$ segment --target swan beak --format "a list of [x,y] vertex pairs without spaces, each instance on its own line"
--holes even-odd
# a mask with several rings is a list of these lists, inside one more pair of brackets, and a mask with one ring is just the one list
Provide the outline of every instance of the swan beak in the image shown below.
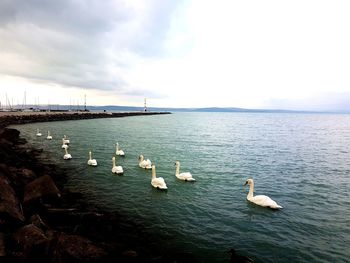
[[248,181],[246,181],[244,185],[244,186],[248,184]]

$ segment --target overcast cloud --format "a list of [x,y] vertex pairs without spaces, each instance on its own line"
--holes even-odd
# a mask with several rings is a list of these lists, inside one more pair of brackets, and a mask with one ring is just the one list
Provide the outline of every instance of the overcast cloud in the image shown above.
[[315,0],[286,2],[277,0],[261,1],[218,1],[123,0],[62,0],[58,1],[32,0],[1,0],[0,6],[0,100],[4,103],[5,93],[13,97],[26,91],[33,99],[41,96],[41,101],[51,101],[55,103],[68,103],[69,98],[82,99],[84,94],[88,95],[88,103],[98,105],[110,104],[127,105],[142,105],[144,97],[148,98],[152,106],[173,107],[214,107],[278,108],[318,110],[350,110],[347,103],[350,92],[350,34],[350,4],[346,1]]
[[149,1],[140,6],[134,6],[127,1],[71,0],[50,1],[44,0],[31,0],[25,1],[13,0],[0,2],[0,73],[4,75],[18,76],[38,81],[55,83],[65,86],[70,86],[103,90],[112,90],[122,93],[130,93],[121,73],[132,61],[129,57],[143,57],[162,56],[164,36],[169,28],[169,18],[176,8],[175,1]]

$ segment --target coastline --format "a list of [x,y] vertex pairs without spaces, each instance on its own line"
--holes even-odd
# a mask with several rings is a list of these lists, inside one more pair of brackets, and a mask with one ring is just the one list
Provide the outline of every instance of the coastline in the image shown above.
[[41,150],[32,148],[20,135],[18,130],[6,128],[10,124],[23,124],[33,122],[72,120],[163,114],[168,113],[148,113],[132,112],[130,113],[78,113],[24,114],[0,115],[0,257],[0,262],[162,262],[197,262],[192,254],[173,251],[158,251],[152,245],[152,241],[142,231],[142,226],[138,226],[129,221],[127,227],[122,221],[120,215],[103,211],[91,206],[82,198],[81,194],[71,192],[64,187],[67,176],[60,168],[52,164],[45,164],[40,161]]

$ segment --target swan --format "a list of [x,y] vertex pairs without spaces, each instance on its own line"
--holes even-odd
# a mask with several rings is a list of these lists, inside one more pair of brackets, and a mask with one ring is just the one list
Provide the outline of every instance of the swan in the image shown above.
[[68,159],[72,159],[72,157],[70,153],[69,155],[67,148],[63,149],[65,150],[65,156],[64,154],[63,159],[68,160]]
[[52,136],[50,135],[50,131],[48,131],[48,134],[46,139],[48,140],[52,140]]
[[97,166],[97,162],[96,159],[92,159],[92,154],[90,150],[89,153],[89,159],[87,163],[88,165],[93,166]]
[[65,149],[69,148],[70,147],[66,144],[65,143],[63,137],[62,140],[62,147],[60,148]]
[[123,174],[123,170],[122,166],[116,166],[116,163],[114,155],[112,158],[112,165],[113,163],[112,170],[111,169],[112,173],[119,174]]
[[178,161],[175,162],[176,167],[176,171],[175,175],[178,179],[186,181],[195,181],[195,180],[192,176],[190,172],[188,172],[180,173],[180,162]]
[[253,179],[247,179],[245,185],[249,185],[250,187],[249,192],[247,196],[247,200],[255,204],[260,206],[267,207],[274,209],[278,209],[283,207],[279,205],[269,197],[264,195],[261,195],[253,196],[254,188],[254,183]]
[[150,166],[152,167],[152,176],[151,185],[156,188],[164,190],[168,189],[167,188],[167,186],[163,178],[162,177],[158,177],[157,179],[156,175],[156,172],[155,165]]
[[63,140],[64,140],[64,144],[70,144],[70,140],[67,139],[66,135],[64,135]]
[[139,157],[139,167],[141,168],[148,169],[152,169],[152,164],[150,160],[149,159],[145,160],[144,161],[144,156],[141,154]]
[[120,149],[119,148],[119,144],[117,141],[116,146],[116,155],[123,156],[124,158],[125,154],[124,151]]
[[42,135],[39,130],[38,128],[37,130],[37,134],[36,135],[37,137],[41,137]]

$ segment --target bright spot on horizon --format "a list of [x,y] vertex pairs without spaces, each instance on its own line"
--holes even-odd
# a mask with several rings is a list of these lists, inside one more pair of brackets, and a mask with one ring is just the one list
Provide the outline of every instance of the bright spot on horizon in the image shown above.
[[22,104],[25,91],[28,104],[83,104],[86,93],[88,105],[106,105],[143,106],[143,99],[147,98],[149,107],[228,107],[308,110],[350,110],[350,37],[349,33],[350,25],[350,3],[346,1],[257,1],[168,1],[158,0],[138,1],[120,0],[100,1],[96,0],[84,1],[61,0],[56,2],[18,1],[0,2],[0,101],[4,106],[6,97],[15,104]]

